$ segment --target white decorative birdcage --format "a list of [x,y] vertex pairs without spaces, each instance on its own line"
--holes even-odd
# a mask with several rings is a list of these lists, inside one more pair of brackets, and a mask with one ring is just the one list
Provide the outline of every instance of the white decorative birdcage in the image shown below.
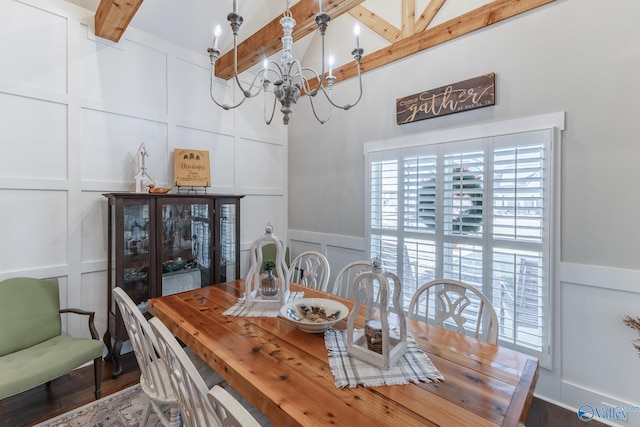
[[[349,355],[381,369],[388,369],[397,363],[406,351],[407,346],[406,341],[407,334],[405,318],[402,305],[402,286],[398,276],[391,272],[383,271],[380,258],[373,258],[372,263],[372,271],[362,273],[356,277],[351,285],[355,304],[349,316],[347,327],[347,351]],[[364,305],[366,315],[363,335],[355,332],[355,322],[362,305]],[[390,281],[393,281],[393,310],[389,307]]]
[[[250,251],[250,267],[245,282],[245,303],[247,307],[266,309],[278,309],[286,302],[289,291],[288,270],[285,260],[285,246],[284,241],[273,233],[273,227],[269,223],[265,230],[265,234],[252,243]],[[264,259],[264,248],[270,245],[275,245],[275,259]]]

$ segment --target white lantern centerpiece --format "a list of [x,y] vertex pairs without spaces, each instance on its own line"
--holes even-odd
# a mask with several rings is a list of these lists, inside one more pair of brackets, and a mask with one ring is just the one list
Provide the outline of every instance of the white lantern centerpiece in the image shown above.
[[[253,308],[278,310],[287,300],[287,294],[289,293],[288,270],[285,259],[285,251],[284,242],[273,233],[273,227],[268,223],[264,235],[253,242],[250,249],[250,267],[245,282],[245,306]],[[275,245],[275,260],[265,260],[263,248],[269,245]],[[262,272],[264,266],[264,274]]]
[[[377,367],[385,370],[396,364],[406,351],[407,346],[406,341],[407,334],[406,325],[402,302],[402,285],[397,275],[387,271],[382,271],[382,261],[375,257],[372,261],[372,271],[359,274],[351,285],[355,304],[349,316],[347,327],[347,353],[351,356]],[[365,308],[365,335],[354,335],[355,320],[363,304]],[[393,283],[393,311],[389,309],[390,279]],[[398,333],[390,334],[391,326],[397,327]],[[374,296],[374,290],[378,288],[378,294]]]

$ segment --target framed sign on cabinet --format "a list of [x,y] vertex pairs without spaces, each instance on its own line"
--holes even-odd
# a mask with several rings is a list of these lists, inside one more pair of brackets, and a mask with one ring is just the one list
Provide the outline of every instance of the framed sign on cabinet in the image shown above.
[[174,180],[175,186],[209,187],[211,184],[209,152],[203,150],[181,149],[176,148],[174,151]]

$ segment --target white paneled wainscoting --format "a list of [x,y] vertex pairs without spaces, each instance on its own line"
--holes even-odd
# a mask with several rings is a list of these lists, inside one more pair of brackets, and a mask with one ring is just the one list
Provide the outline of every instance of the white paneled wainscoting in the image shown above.
[[609,411],[612,417],[600,420],[615,425],[640,426],[640,395],[637,388],[640,383],[640,357],[631,342],[639,337],[638,333],[622,323],[626,315],[640,317],[640,270],[634,270],[561,262],[558,271],[558,283],[554,292],[554,371],[541,370],[537,392],[541,396],[556,400],[572,408],[579,408],[585,404],[606,413],[608,408],[625,408],[626,422],[615,415],[616,411]]

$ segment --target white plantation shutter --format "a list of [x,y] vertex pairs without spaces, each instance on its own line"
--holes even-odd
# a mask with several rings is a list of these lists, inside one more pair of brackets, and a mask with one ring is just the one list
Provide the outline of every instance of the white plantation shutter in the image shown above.
[[[371,247],[376,247],[375,253],[387,260],[387,264],[395,263],[396,257],[397,238],[396,234],[398,217],[398,193],[399,189],[398,182],[398,162],[394,160],[378,162],[372,169],[371,174],[370,198],[371,206],[371,222],[379,232],[371,240]],[[385,234],[384,230],[390,230],[389,236]]]
[[[512,347],[539,356],[543,365],[549,362],[550,235],[551,225],[550,217],[553,185],[550,165],[553,128],[469,140],[421,145],[417,142],[404,147],[366,152],[368,185],[370,191],[368,229],[369,255],[382,257],[386,269],[394,270],[402,280],[405,311],[415,289],[434,278],[449,278],[463,281],[476,287],[492,301],[499,319],[499,344]],[[475,327],[470,318],[468,328]]]
[[404,159],[404,176],[403,191],[404,195],[403,206],[404,206],[403,215],[404,225],[406,230],[419,231],[429,231],[433,232],[435,225],[435,200],[436,160],[436,156],[427,156],[423,157],[412,157]]
[[544,331],[547,320],[543,314],[549,287],[544,285],[548,279],[548,253],[545,243],[548,239],[548,220],[545,216],[548,211],[548,202],[545,198],[545,192],[549,192],[549,178],[546,166],[550,152],[543,142],[545,135],[540,135],[540,141],[530,135],[521,135],[522,143],[515,147],[505,136],[496,139],[494,152],[493,193],[493,253],[492,282],[493,302],[499,317],[501,339],[505,341],[537,350],[541,349],[545,342]]

